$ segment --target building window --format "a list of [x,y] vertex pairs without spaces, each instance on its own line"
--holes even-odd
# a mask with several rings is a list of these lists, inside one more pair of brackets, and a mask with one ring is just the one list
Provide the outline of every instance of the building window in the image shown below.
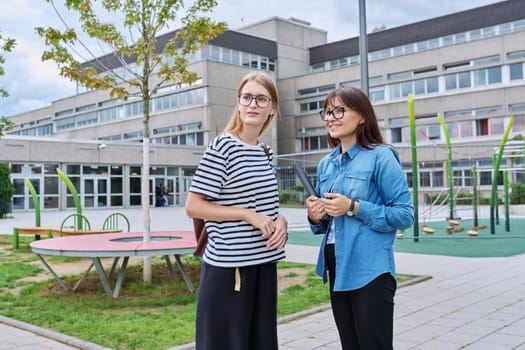
[[460,73],[447,75],[445,76],[445,80],[446,90],[453,90],[467,88],[471,87],[470,72],[462,72]]
[[75,117],[68,117],[70,118],[65,118],[58,120],[55,122],[57,130],[57,131],[67,129],[74,128],[75,126]]
[[473,130],[473,122],[469,120],[470,121],[455,122],[451,123],[447,123],[449,134],[451,138],[464,138],[473,137],[474,135]]
[[402,141],[402,128],[392,128],[391,131],[391,142],[394,143],[401,143]]
[[523,63],[519,62],[521,63],[515,63],[510,65],[510,79],[511,81],[516,80],[523,80],[524,77],[523,72]]
[[488,119],[480,119],[476,120],[476,136],[485,136],[489,135]]
[[432,77],[423,79],[408,81],[400,83],[395,83],[390,85],[390,97],[395,98],[406,97],[409,93],[413,93],[416,95],[422,95],[430,93],[438,92],[438,77]]
[[126,105],[126,117],[131,117],[139,115],[142,115],[144,110],[143,109],[143,102],[141,101],[136,102],[130,103]]
[[504,118],[490,118],[489,121],[489,129],[490,135],[503,135],[504,133]]
[[369,94],[370,96],[371,101],[375,102],[384,101],[385,99],[385,86],[378,86],[376,87],[370,88]]
[[298,94],[301,95],[305,95],[321,93],[327,92],[332,90],[335,89],[335,84],[329,84],[331,85],[326,85],[322,86],[309,88],[305,89],[298,90]]
[[329,148],[326,135],[322,135],[324,136],[313,136],[303,137],[301,150],[302,152],[320,150]]
[[518,116],[514,116],[514,122],[512,128],[513,133],[524,133],[525,131],[525,115],[516,115]]
[[319,97],[314,100],[307,100],[299,101],[298,103],[299,113],[306,113],[317,112],[322,108],[324,101],[324,97]]

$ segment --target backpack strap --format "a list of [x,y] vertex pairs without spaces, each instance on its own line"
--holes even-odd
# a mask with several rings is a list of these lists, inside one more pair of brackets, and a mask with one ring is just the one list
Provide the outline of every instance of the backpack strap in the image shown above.
[[269,147],[265,144],[263,144],[262,147],[268,159],[269,161],[270,159],[270,154]]

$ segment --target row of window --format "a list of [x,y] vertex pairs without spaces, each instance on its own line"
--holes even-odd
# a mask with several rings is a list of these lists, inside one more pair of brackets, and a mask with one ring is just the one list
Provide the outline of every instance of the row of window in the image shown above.
[[[431,170],[421,170],[418,172],[419,188],[430,188],[443,189],[446,185],[446,178],[445,171],[441,168]],[[452,180],[456,189],[462,188],[468,191],[472,189],[472,173],[471,169],[459,169],[453,171],[453,176]],[[477,185],[487,187],[492,185],[493,177],[493,173],[492,169],[481,169],[477,171]],[[513,177],[512,182],[523,182],[525,178],[523,170],[512,173]],[[411,189],[413,186],[413,178],[411,172],[406,172],[408,183]],[[498,186],[503,186],[503,171],[500,171],[498,178]]]
[[[183,145],[204,145],[204,133],[201,131],[190,132],[193,130],[201,130],[202,124],[200,123],[190,123],[186,124],[177,125],[155,129],[153,129],[153,135],[171,134],[164,136],[155,136],[150,139],[151,143]],[[128,132],[128,133],[112,135],[98,138],[101,140],[108,141],[118,141],[122,140],[133,141],[142,141],[143,135],[143,131],[138,131],[134,132]]]
[[[91,208],[123,207],[124,203],[124,196],[128,196],[130,206],[141,205],[141,166],[129,166],[129,187],[125,190],[124,185],[125,171],[122,165],[87,165],[73,164],[65,166],[65,172],[80,196],[82,207]],[[33,209],[34,205],[27,192],[24,180],[26,177],[32,183],[39,198],[41,207],[45,209],[58,209],[60,193],[59,178],[56,170],[59,164],[28,164],[12,163],[11,168],[11,176],[15,191],[12,201],[14,210],[26,210]],[[153,203],[153,190],[156,186],[169,188],[169,205],[180,204],[178,176],[181,170],[177,167],[166,167],[152,166],[150,170],[150,181],[151,203]],[[66,208],[76,207],[72,196],[68,191],[66,198]]]
[[178,135],[167,136],[161,137],[156,137],[152,138],[152,143],[165,144],[179,145],[198,146],[204,146],[204,132],[195,132],[193,133],[189,133]]
[[[451,121],[447,122],[447,129],[451,139],[473,139],[477,137],[494,136],[500,136],[504,134],[507,118],[502,117],[486,116],[477,119],[461,121]],[[310,128],[300,132],[301,144],[300,151],[312,151],[325,149],[329,148],[326,139],[326,130],[323,128]],[[437,120],[436,116],[431,116],[436,123],[416,126],[416,140],[422,142],[436,140],[444,141],[444,136],[442,128]],[[382,133],[388,143],[410,143],[410,126],[385,128],[381,122],[382,129]],[[525,134],[525,114],[514,115],[514,122],[511,128],[511,134],[515,135],[520,134]],[[403,122],[407,122],[406,116]],[[395,121],[403,118],[397,118]]]
[[[512,82],[524,80],[525,62],[519,62],[508,65],[491,67],[437,76],[406,81],[371,87],[369,94],[370,99],[374,102],[383,102],[406,97],[410,93],[418,96],[423,95],[445,93],[464,89],[483,88],[489,85],[498,84],[505,82]],[[324,100],[324,96],[317,96],[298,100],[298,113],[302,114],[315,112],[322,108]],[[341,87],[350,86],[359,86],[359,81],[355,81],[341,84]],[[300,90],[303,91],[314,91],[314,89]]]
[[[60,117],[66,117],[64,118],[56,119],[54,129],[57,131],[108,122],[143,115],[143,101],[134,101],[136,97],[127,98],[126,103],[114,106],[122,100],[116,99],[102,101],[97,104],[86,105],[73,109],[65,110],[55,113],[55,118]],[[179,92],[175,92],[158,97],[152,99],[150,113],[157,113],[190,105],[201,104],[205,104],[205,88],[200,88],[187,91]],[[30,127],[27,125],[20,125],[13,131],[9,133],[13,135],[34,136],[49,136],[53,134],[53,123],[51,118],[46,118],[37,122],[38,126]],[[174,84],[158,89],[157,94],[172,91],[178,91],[183,88],[187,88],[188,84]],[[198,79],[197,84],[202,83],[202,79]],[[32,123],[28,125],[31,126],[36,123]],[[65,116],[76,114],[70,117]]]
[[[56,120],[55,124],[57,131],[101,123],[143,115],[144,110],[143,101],[137,101],[135,102],[129,102],[124,105],[116,106]],[[200,88],[187,91],[170,94],[158,97],[152,99],[150,114],[158,113],[191,105],[199,105],[205,103],[205,88]]]
[[[525,31],[525,18],[517,21],[511,22],[474,30],[467,32],[459,33],[431,39],[419,42],[407,44],[395,47],[382,49],[377,51],[369,52],[368,57],[368,61],[375,61],[414,53],[457,44],[461,44],[466,42],[479,40],[521,31]],[[316,72],[340,68],[346,66],[359,64],[360,60],[358,55],[350,57],[346,57],[333,60],[313,65],[310,68],[311,72]]]
[[258,69],[273,72],[275,71],[275,60],[271,58],[250,53],[214,45],[206,45],[194,56],[190,57],[189,61],[193,62],[201,60],[207,60],[242,66],[248,67],[254,69]]

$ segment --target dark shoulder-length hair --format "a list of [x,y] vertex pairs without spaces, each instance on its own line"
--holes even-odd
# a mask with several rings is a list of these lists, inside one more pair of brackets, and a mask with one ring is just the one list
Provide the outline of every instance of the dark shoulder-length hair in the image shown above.
[[[337,98],[344,106],[357,112],[363,116],[364,122],[358,126],[356,137],[356,143],[366,149],[370,149],[371,145],[380,144],[386,144],[382,136],[374,109],[368,97],[360,89],[353,87],[348,87],[344,88],[338,88],[330,92],[325,99],[323,106],[324,109],[335,106]],[[327,135],[329,146],[334,147],[340,144],[340,140],[333,138],[329,134]]]

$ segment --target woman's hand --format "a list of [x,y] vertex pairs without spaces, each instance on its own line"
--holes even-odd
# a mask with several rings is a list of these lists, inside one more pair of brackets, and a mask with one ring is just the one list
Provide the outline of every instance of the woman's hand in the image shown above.
[[269,239],[267,243],[268,248],[273,249],[282,249],[285,245],[288,239],[288,224],[286,218],[280,213],[274,223],[275,225],[275,230]]
[[257,228],[261,231],[263,238],[268,239],[267,246],[271,249],[278,249],[282,248],[286,244],[287,238],[287,225],[286,218],[280,214],[276,220],[277,221],[273,221],[271,217],[263,214],[259,214],[253,211],[249,210],[246,220],[248,222],[253,226]]
[[325,193],[325,198],[321,199],[320,200],[327,214],[333,217],[344,215],[348,212],[351,203],[351,199],[350,199],[344,195],[337,193],[333,193]]
[[324,207],[323,201],[319,198],[315,196],[309,196],[306,201],[307,213],[308,217],[313,224],[318,224],[327,214],[327,213]]
[[271,237],[271,236],[275,230],[275,224],[271,217],[267,215],[263,214],[259,214],[252,210],[246,209],[246,213],[247,213],[245,221],[246,221],[261,231],[263,237],[267,239]]

